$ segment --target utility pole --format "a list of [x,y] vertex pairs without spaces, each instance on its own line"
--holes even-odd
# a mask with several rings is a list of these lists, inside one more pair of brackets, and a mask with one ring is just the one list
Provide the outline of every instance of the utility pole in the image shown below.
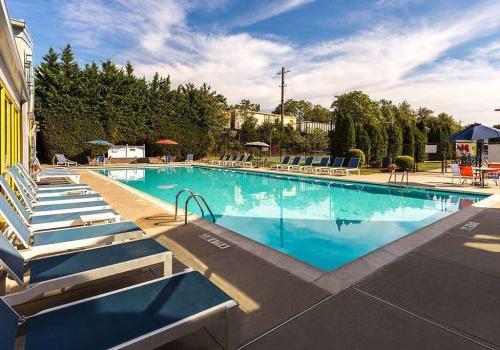
[[280,84],[281,90],[281,119],[280,130],[279,145],[280,163],[282,159],[282,139],[284,128],[284,96],[286,84],[285,83],[285,75],[291,71],[284,68],[286,67],[282,67],[280,72],[276,74],[281,75],[281,86]]

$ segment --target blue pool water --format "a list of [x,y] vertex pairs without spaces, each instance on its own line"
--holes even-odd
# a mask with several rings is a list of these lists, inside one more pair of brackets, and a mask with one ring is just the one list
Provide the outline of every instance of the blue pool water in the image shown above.
[[[215,215],[217,224],[325,271],[330,271],[469,205],[486,197],[472,194],[446,192],[415,188],[405,188],[341,181],[306,179],[294,176],[281,176],[277,174],[257,174],[243,171],[193,167],[169,168],[98,170],[103,174],[172,204],[179,190],[187,188],[204,196]],[[195,203],[191,200],[189,211],[201,215]]]

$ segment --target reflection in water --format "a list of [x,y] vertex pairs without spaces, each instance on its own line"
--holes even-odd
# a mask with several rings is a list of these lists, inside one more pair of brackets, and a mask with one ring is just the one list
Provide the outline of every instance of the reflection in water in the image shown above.
[[[204,196],[217,218],[218,224],[324,270],[331,270],[467,206],[483,198],[475,195],[427,190],[414,188],[401,188],[378,185],[298,178],[293,176],[256,174],[224,169],[190,168],[145,169],[145,181],[121,180],[136,188],[173,204],[179,189],[188,188]],[[197,207],[193,206],[189,209],[200,215]]]
[[106,175],[110,178],[119,181],[131,182],[132,181],[145,181],[145,169],[136,168],[134,169],[112,169],[106,171]]

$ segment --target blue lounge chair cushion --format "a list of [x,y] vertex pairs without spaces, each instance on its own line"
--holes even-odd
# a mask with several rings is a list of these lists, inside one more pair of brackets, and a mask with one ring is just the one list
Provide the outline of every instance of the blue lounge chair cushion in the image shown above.
[[57,189],[57,187],[65,186],[70,191],[72,187],[76,190],[84,188],[86,189],[91,188],[87,185],[83,184],[78,184],[56,185],[50,185],[39,187],[29,183],[25,177],[17,167],[12,167],[7,170],[15,177],[24,185],[28,187],[31,192],[34,188],[38,187],[36,191],[40,193],[63,192],[68,190]]
[[38,224],[42,224],[58,222],[65,221],[74,221],[79,220],[81,215],[86,215],[99,214],[103,213],[112,212],[118,215],[115,211],[108,209],[103,210],[95,210],[82,212],[78,212],[58,214],[47,215],[35,216],[31,217],[30,222],[33,225]]
[[305,166],[311,166],[313,162],[314,158],[315,157],[307,157],[305,161],[304,167]]
[[354,157],[350,159],[348,166],[348,168],[353,169],[359,168],[360,158],[356,157]]
[[106,236],[110,236],[121,233],[141,231],[141,229],[131,221],[125,221],[123,222],[102,225],[78,227],[63,229],[46,231],[35,233],[33,246],[40,246],[86,239]]
[[45,188],[45,186],[37,189],[37,193],[48,194],[52,193],[56,193],[72,191],[76,191],[91,190],[90,186],[86,185],[81,185],[75,184],[75,186],[64,185],[62,186],[56,186],[53,188]]
[[19,234],[26,244],[29,244],[31,233],[27,227],[22,221],[21,219],[7,201],[4,196],[0,194],[0,213],[3,217],[17,234]]
[[106,266],[108,266],[168,251],[164,246],[152,239],[140,239],[120,244],[116,244],[98,248],[38,259],[30,261],[30,283],[34,283],[70,275]]
[[3,263],[7,267],[11,270],[20,281],[23,281],[24,269],[24,259],[17,250],[7,239],[3,234],[0,234],[0,259]]
[[220,305],[232,299],[198,272],[191,272],[162,279],[104,296],[92,299],[53,311],[32,316],[26,320],[26,349],[70,349],[74,350],[85,349],[107,349],[168,326],[213,307]]
[[19,211],[26,221],[28,221],[30,216],[28,212],[17,196],[8,184],[5,178],[1,175],[0,176],[0,187],[1,187],[3,191],[7,193],[8,197],[13,203],[17,210]]
[[20,318],[17,314],[4,300],[0,298],[0,349],[15,349],[15,342],[17,334],[18,328],[18,323]]
[[56,191],[62,191],[57,189],[58,188],[62,187],[71,189],[72,188],[78,189],[85,188],[90,188],[90,186],[89,185],[81,184],[62,184],[64,185],[58,184],[49,184],[47,185],[38,185],[38,192],[45,193],[45,192]]
[[334,160],[332,167],[337,168],[338,168],[342,167],[345,158],[343,157],[336,157]]
[[300,162],[301,158],[300,156],[296,156],[296,158],[295,156],[291,164],[293,166],[294,166],[298,165]]
[[328,164],[330,160],[330,158],[328,157],[322,157],[320,161],[318,166],[321,167],[326,167]]
[[86,208],[91,207],[108,205],[108,203],[103,200],[97,200],[99,201],[80,202],[70,203],[58,204],[40,205],[33,208],[34,212],[41,212],[55,210],[75,209],[78,208]]
[[95,199],[102,197],[98,194],[80,194],[78,195],[63,195],[55,197],[39,197],[37,198],[37,202],[42,204],[44,202],[58,200],[71,200],[87,198],[97,198]]

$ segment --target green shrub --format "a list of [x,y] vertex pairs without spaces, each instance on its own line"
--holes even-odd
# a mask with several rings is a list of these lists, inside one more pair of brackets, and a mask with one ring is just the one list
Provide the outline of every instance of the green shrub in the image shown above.
[[360,159],[360,167],[363,166],[364,166],[366,158],[364,153],[362,150],[358,149],[350,149],[347,153],[346,155],[348,159],[355,157],[361,158]]
[[414,158],[410,156],[397,156],[395,160],[395,164],[397,165],[400,170],[407,170],[405,171],[412,170],[414,167]]

